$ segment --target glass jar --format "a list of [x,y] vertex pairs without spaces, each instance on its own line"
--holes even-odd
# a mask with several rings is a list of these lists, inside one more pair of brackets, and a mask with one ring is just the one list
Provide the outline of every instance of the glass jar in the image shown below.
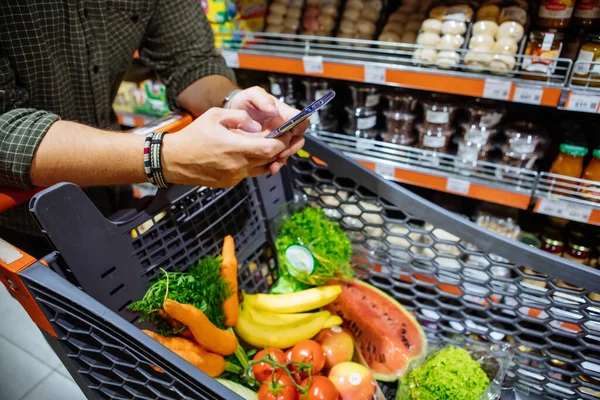
[[548,231],[541,236],[541,250],[557,256],[562,256],[564,251],[564,242],[561,237],[560,233],[556,231]]
[[539,7],[536,22],[537,26],[545,28],[562,29],[566,28],[569,24],[574,11],[574,6],[575,0],[542,0]]
[[380,98],[379,89],[375,86],[371,86],[355,84],[349,85],[352,101],[351,105],[355,108],[374,108],[378,106],[380,102]]
[[[586,244],[580,242],[579,239],[576,243],[573,238],[568,244],[566,251],[563,254],[563,258],[567,259],[580,264],[587,265],[590,259],[591,252],[591,248]],[[557,286],[569,289],[578,290],[583,290],[582,288],[575,286],[563,281],[557,281]]]
[[547,80],[547,75],[551,75],[555,72],[556,66],[556,60],[551,60],[560,57],[563,44],[564,34],[555,30],[550,30],[546,31],[532,31],[529,36],[529,40],[526,47],[524,55],[532,57],[524,57],[521,70],[536,74],[523,74],[522,78],[533,80]]
[[319,80],[308,78],[301,81],[304,87],[304,100],[307,105],[315,101],[326,94],[330,89],[330,85],[328,81],[323,80]]
[[593,158],[587,166],[581,178],[585,180],[590,181],[599,182],[595,185],[587,183],[582,184],[581,192],[586,196],[585,200],[597,202],[600,202],[600,149],[595,149],[593,152]]
[[505,114],[505,109],[497,107],[487,107],[476,105],[467,107],[468,119],[468,124],[486,128],[490,128],[494,127],[500,123]]
[[413,113],[417,103],[417,99],[412,94],[399,92],[397,93],[390,93],[383,95],[386,100],[385,110],[392,112],[395,112],[409,114]]
[[573,84],[583,86],[600,87],[600,65],[592,65],[585,62],[600,62],[600,34],[591,34],[586,36],[585,41],[581,47],[578,54],[576,63],[573,70]]
[[442,128],[448,130],[451,128],[457,109],[454,105],[434,100],[427,100],[422,102],[424,114],[424,119],[425,125]]
[[348,118],[348,123],[346,126],[347,129],[354,130],[367,130],[374,129],[377,124],[377,110],[370,108],[353,108],[346,106],[345,108]]
[[542,128],[534,123],[522,121],[516,121],[505,128],[504,132],[510,144],[514,143],[516,151],[527,152],[531,153],[536,151],[545,152],[548,141],[548,137],[546,131]]
[[436,152],[447,153],[450,140],[454,130],[422,124],[417,126],[417,129],[419,133],[419,147],[423,149]]
[[486,146],[484,143],[468,141],[463,138],[458,143],[458,147],[456,157],[454,161],[454,166],[458,173],[464,175],[470,175],[473,170],[477,167],[478,160],[485,159],[489,150],[489,146]]
[[481,126],[473,125],[462,124],[461,126],[463,131],[463,140],[477,143],[483,145],[487,144],[492,138],[496,136],[497,132],[497,128],[489,128]]
[[[560,152],[554,161],[549,171],[554,174],[575,178],[580,178],[583,170],[583,165],[584,157],[588,154],[588,149],[584,147],[566,143],[560,144]],[[574,185],[575,181],[556,178],[552,193],[559,194],[565,196],[570,196],[569,192],[573,192],[575,189],[567,185]],[[568,184],[566,185],[560,185],[561,182]]]
[[579,0],[576,5],[573,15],[572,21],[572,25],[587,28],[595,28],[599,27],[600,23],[600,0]]
[[384,124],[386,132],[392,134],[411,134],[414,130],[414,128],[416,117],[415,115],[397,112],[385,111],[383,114],[385,122]]

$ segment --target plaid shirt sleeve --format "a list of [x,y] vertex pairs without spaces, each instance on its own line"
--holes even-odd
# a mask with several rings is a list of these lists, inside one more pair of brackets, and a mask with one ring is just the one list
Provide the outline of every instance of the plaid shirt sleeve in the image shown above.
[[232,70],[228,68],[224,60],[215,50],[213,33],[199,0],[159,0],[148,28],[140,50],[140,58],[156,71],[160,79],[167,88],[167,97],[171,109],[180,108],[177,99],[178,95],[191,84],[205,76],[212,75],[222,75],[234,81],[235,77]]
[[59,117],[53,113],[27,108],[28,97],[27,92],[18,86],[15,81],[15,75],[8,60],[0,56],[0,187],[31,188],[30,173],[31,164],[36,150],[41,140],[50,127]]

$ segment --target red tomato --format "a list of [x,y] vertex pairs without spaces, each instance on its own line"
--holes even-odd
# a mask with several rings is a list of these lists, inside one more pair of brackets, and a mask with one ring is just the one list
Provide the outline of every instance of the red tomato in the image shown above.
[[[274,369],[274,367],[268,363],[264,362],[260,362],[252,366],[252,371],[256,380],[262,383],[270,379]],[[271,359],[283,365],[286,362],[285,355],[280,349],[270,347],[265,350],[259,351],[253,358],[254,361],[264,358],[268,353]],[[276,371],[280,371],[279,367]]]
[[323,368],[325,364],[325,354],[320,344],[312,340],[306,340],[297,344],[292,350],[291,358],[293,362],[309,364],[313,365],[312,371],[312,375],[317,375]]
[[333,367],[329,373],[328,378],[333,382],[339,393],[340,400],[371,400],[376,391],[377,384],[369,369],[357,363],[351,362],[344,362]]
[[321,344],[326,356],[326,361],[325,365],[327,369],[329,369],[338,364],[344,362],[351,361],[354,353],[354,343],[351,335],[347,332],[338,327],[335,327],[323,330],[317,337],[318,342]]
[[[311,384],[307,392],[300,398],[303,400],[338,400],[339,394],[334,384],[327,378],[323,376],[313,376],[312,379]],[[303,381],[302,386],[304,388],[308,387],[309,380],[308,378]]]
[[281,371],[276,373],[274,380],[276,382],[268,381],[262,384],[258,393],[258,400],[298,400],[298,392],[293,382],[286,373]]
[[291,362],[292,360],[292,352],[293,348],[289,348],[291,349],[288,349],[285,353],[286,360],[287,362]]

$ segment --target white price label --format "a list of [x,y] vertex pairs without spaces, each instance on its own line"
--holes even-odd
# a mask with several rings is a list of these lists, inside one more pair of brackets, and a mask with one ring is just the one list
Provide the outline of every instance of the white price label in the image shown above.
[[238,53],[233,51],[223,50],[222,55],[225,60],[227,66],[231,68],[239,68],[240,66],[239,61],[239,57]]
[[466,195],[469,193],[470,186],[470,182],[454,178],[447,178],[446,189],[448,191],[461,194]]
[[391,165],[382,163],[376,163],[375,168],[376,173],[377,173],[384,177],[390,178],[394,178],[395,176],[395,167]]
[[122,125],[128,127],[134,127],[136,126],[135,121],[133,116],[129,115],[122,115]]
[[587,223],[590,217],[592,211],[592,207],[558,200],[546,199],[541,199],[537,211],[539,213],[553,216],[580,222]]
[[382,67],[378,66],[370,65],[365,65],[364,70],[364,81],[369,83],[380,84],[386,84],[386,69]]
[[303,59],[304,72],[308,74],[319,74],[323,73],[323,56],[304,56]]
[[600,97],[583,94],[578,94],[572,92],[569,99],[566,107],[568,110],[584,112],[592,113],[596,113],[598,109],[600,102]]
[[373,149],[375,146],[374,141],[370,139],[363,139],[359,138],[356,142],[355,147],[357,151],[367,151]]
[[522,86],[518,85],[515,90],[513,101],[516,102],[529,104],[540,105],[543,93],[543,88],[534,87],[530,86]]
[[486,79],[485,81],[483,97],[491,99],[504,100],[509,100],[512,83],[510,81],[506,81],[491,79]]

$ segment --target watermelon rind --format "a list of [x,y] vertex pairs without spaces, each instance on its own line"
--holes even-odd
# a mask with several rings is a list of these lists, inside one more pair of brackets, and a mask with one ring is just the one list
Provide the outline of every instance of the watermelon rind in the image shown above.
[[350,280],[340,280],[327,283],[332,284],[344,282],[354,285],[360,286],[370,291],[375,295],[379,295],[387,300],[390,304],[390,308],[394,307],[400,310],[419,331],[422,342],[422,349],[420,355],[412,358],[402,370],[398,371],[394,374],[383,374],[372,371],[373,375],[376,380],[384,382],[392,382],[396,381],[403,376],[413,363],[421,361],[427,353],[428,341],[423,329],[412,313],[405,308],[395,299],[380,289],[367,282],[362,281],[358,279],[354,279]]

